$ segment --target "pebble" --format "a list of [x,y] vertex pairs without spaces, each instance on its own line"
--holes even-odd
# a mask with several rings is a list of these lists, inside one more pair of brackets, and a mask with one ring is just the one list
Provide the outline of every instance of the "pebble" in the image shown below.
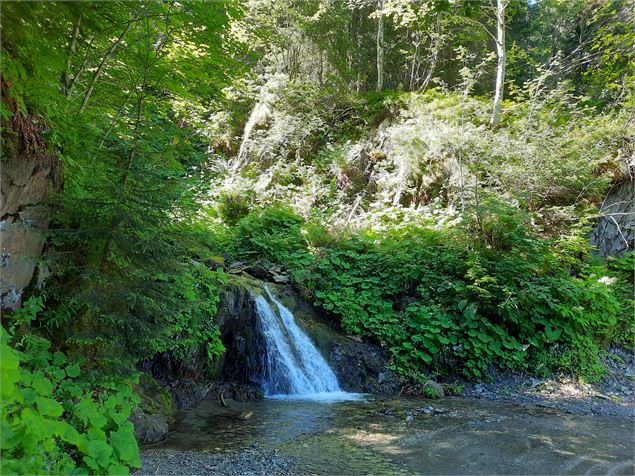
[[282,476],[298,474],[297,464],[295,458],[288,456],[281,456],[274,450],[259,448],[255,451],[256,446],[252,444],[252,449],[248,451],[238,451],[231,453],[215,454],[186,451],[177,453],[180,458],[175,458],[175,453],[167,450],[155,449],[144,449],[141,453],[142,468],[132,473],[138,475],[182,475],[186,474],[205,475],[225,475],[229,476],[248,475],[278,475]]

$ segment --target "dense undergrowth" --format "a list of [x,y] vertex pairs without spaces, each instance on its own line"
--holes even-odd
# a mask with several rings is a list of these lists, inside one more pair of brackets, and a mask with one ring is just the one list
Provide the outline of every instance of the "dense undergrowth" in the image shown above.
[[[287,267],[303,294],[335,319],[345,331],[378,341],[390,354],[393,367],[403,375],[419,379],[435,374],[487,379],[494,367],[543,375],[553,372],[572,373],[592,382],[603,377],[602,354],[607,344],[631,348],[634,339],[632,285],[633,254],[606,261],[594,255],[588,237],[598,207],[610,183],[628,175],[630,115],[622,109],[597,114],[577,101],[566,87],[551,90],[548,97],[519,95],[507,104],[508,113],[501,127],[493,132],[487,128],[487,101],[436,89],[423,94],[411,93],[363,96],[342,100],[340,108],[350,108],[344,124],[363,124],[362,130],[349,126],[347,134],[337,133],[340,115],[307,105],[317,100],[309,94],[303,95],[301,105],[285,102],[290,89],[305,90],[306,84],[285,84],[280,111],[272,100],[269,126],[258,131],[252,139],[252,161],[228,182],[219,182],[215,212],[228,228],[218,232],[229,244],[222,249],[243,262],[263,258]],[[325,123],[333,134],[326,139],[323,135],[300,125]],[[305,131],[302,142],[289,141],[299,130]],[[270,162],[282,149],[287,160]]]
[[[380,232],[361,230],[324,241],[329,232],[323,228],[318,233],[288,208],[272,208],[253,212],[238,222],[234,231],[237,237],[235,256],[244,259],[254,255],[284,265],[292,272],[295,284],[306,296],[340,323],[345,332],[366,336],[380,343],[390,354],[393,368],[405,376],[420,379],[433,374],[487,379],[491,366],[542,375],[557,371],[576,374],[592,382],[603,376],[600,360],[603,344],[630,345],[633,337],[631,288],[623,273],[632,263],[632,256],[626,256],[607,265],[603,261],[588,254],[588,246],[572,240],[554,243],[533,235],[518,217],[518,210],[490,201],[480,206],[458,226],[441,230],[410,224]],[[317,234],[319,243],[310,242]]]

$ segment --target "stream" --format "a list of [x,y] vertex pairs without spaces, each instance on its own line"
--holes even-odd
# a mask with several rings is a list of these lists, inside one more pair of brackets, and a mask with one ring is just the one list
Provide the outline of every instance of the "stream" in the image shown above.
[[[368,397],[364,400],[333,402],[270,400],[246,403],[233,403],[226,409],[214,402],[204,401],[195,408],[185,411],[165,441],[153,447],[169,453],[189,451],[231,454],[257,448],[267,450],[293,461],[293,472],[319,474],[634,474],[633,420],[614,417],[569,415],[541,408],[459,398],[436,400]],[[406,425],[406,411],[414,416],[412,424]],[[210,474],[215,474],[214,467],[210,467]]]

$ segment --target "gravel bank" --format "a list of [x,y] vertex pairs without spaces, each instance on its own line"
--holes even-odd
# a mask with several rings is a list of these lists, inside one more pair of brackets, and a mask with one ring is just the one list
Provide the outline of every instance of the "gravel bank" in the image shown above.
[[240,475],[291,475],[298,474],[297,466],[295,461],[292,457],[278,455],[275,450],[270,450],[259,447],[253,447],[248,449],[236,452],[212,453],[147,448],[142,450],[141,455],[142,468],[132,474],[141,475],[225,475],[229,476]]
[[593,384],[580,382],[568,376],[555,376],[551,378],[541,379],[516,374],[502,373],[495,375],[491,383],[466,384],[463,396],[488,399],[555,409],[566,413],[580,415],[600,415],[626,417],[635,417],[635,359],[633,354],[620,349],[611,349],[603,359],[608,371],[607,375],[600,382]]

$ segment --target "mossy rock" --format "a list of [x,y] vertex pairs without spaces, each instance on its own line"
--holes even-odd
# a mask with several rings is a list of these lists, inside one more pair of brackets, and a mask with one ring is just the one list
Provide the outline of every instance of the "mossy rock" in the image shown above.
[[171,394],[167,390],[157,383],[155,379],[150,374],[142,373],[138,384],[134,386],[135,392],[140,395],[141,399],[139,407],[146,415],[163,415],[170,423],[174,421],[175,408]]

